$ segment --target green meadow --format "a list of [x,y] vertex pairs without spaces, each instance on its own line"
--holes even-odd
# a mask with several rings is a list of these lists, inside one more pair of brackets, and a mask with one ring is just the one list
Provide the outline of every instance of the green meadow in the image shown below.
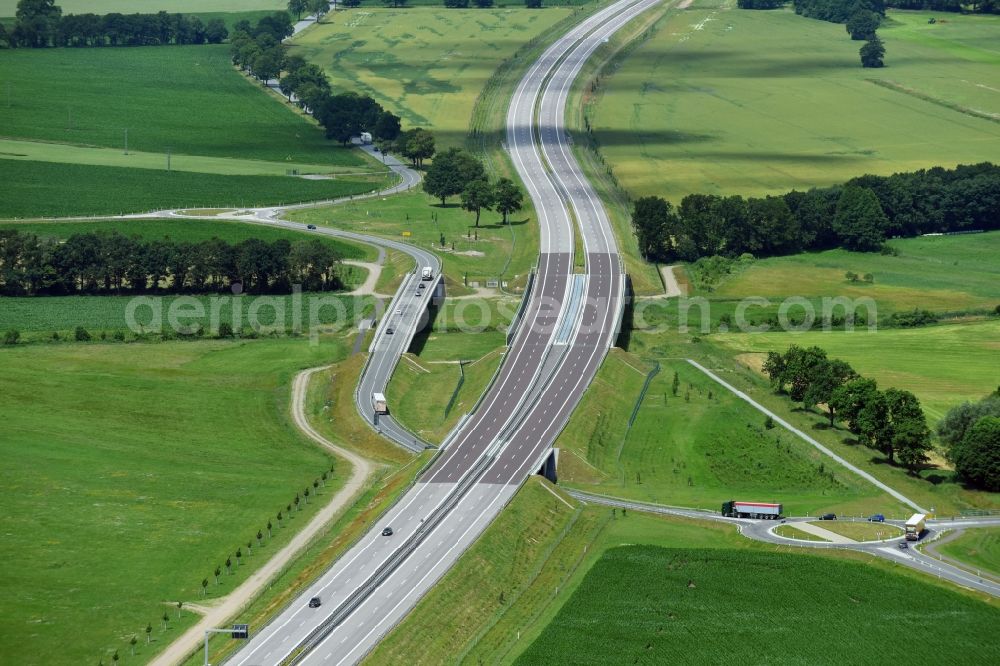
[[[209,578],[208,601],[228,592],[282,543],[320,504],[314,500],[279,524],[275,516],[333,465],[335,481],[319,488],[318,500],[328,497],[346,473],[333,459],[295,432],[288,415],[289,387],[294,371],[345,356],[347,344],[333,338],[316,347],[301,339],[230,342],[218,341],[148,345],[72,345],[0,347],[0,410],[4,415],[0,485],[5,520],[3,598],[0,602],[0,639],[6,659],[17,663],[86,664],[117,649],[127,657],[130,636],[139,636],[138,655],[144,661],[197,618],[187,611],[178,618],[172,601],[201,602],[203,578]],[[229,557],[234,561],[234,574],[223,573],[217,586],[212,571]],[[153,624],[152,645],[145,646],[146,622]],[[242,567],[235,567],[237,546],[243,549]],[[273,523],[273,540],[265,538],[268,519]],[[171,618],[165,632],[160,619],[166,610]],[[257,544],[257,530],[264,530],[263,546]]]
[[439,6],[404,9],[378,9],[366,7],[337,13],[295,39],[291,53],[301,55],[325,69],[335,88],[368,94],[394,113],[401,115],[405,126],[422,126],[434,131],[439,148],[463,145],[477,97],[499,65],[527,42],[569,14],[569,8],[548,8],[542,11],[519,8],[458,11]]
[[[689,192],[760,195],[838,183],[865,173],[882,174],[995,159],[1000,150],[1000,56],[993,37],[1000,28],[1000,16],[889,11],[889,22],[878,31],[886,47],[885,69],[861,69],[857,42],[850,40],[842,25],[802,18],[789,10],[761,11],[737,10],[733,1],[699,0],[688,10],[671,12],[658,22],[653,36],[626,54],[602,80],[587,112],[603,154],[621,185],[633,195],[661,195],[676,202]],[[932,15],[939,19],[935,25],[926,23]]]
[[943,554],[965,564],[966,566],[1000,575],[1000,531],[995,528],[977,528],[963,531],[957,538],[937,546],[937,550]]

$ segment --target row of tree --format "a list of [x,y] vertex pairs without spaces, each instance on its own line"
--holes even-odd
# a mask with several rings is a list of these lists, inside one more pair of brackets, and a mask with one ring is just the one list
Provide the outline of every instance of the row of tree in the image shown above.
[[886,176],[866,175],[836,186],[761,198],[692,194],[685,197],[677,208],[658,196],[641,198],[634,205],[632,222],[643,256],[652,261],[694,260],[715,255],[737,257],[745,253],[763,257],[839,247],[856,251],[879,251],[887,238],[925,234],[1000,229],[1000,167],[988,162],[975,165],[961,165],[953,169],[935,168]]
[[[473,5],[479,8],[492,8],[495,4],[495,0],[443,0],[443,6],[450,8],[467,8]],[[380,4],[397,8],[404,7],[408,4],[408,0],[378,0]],[[362,6],[362,0],[340,0],[340,4],[344,7],[351,8],[356,8]],[[542,0],[524,0],[525,7],[530,8],[542,8]],[[291,11],[293,3],[297,6],[304,0],[289,0],[289,7]]]
[[959,478],[975,487],[995,492],[1000,491],[1000,387],[994,392],[976,403],[965,402],[949,410],[938,426],[939,437],[947,446],[947,457],[954,465]]
[[64,242],[14,230],[0,230],[0,295],[40,295],[132,293],[200,293],[228,291],[238,284],[247,293],[289,293],[293,284],[301,284],[304,291],[338,290],[343,286],[337,272],[340,256],[329,244],[313,239],[291,242],[285,239],[269,242],[253,238],[234,244],[216,238],[199,242],[180,242],[169,239],[149,241],[115,232],[74,234]]
[[[968,2],[961,0],[792,0],[795,12],[806,17],[838,23],[845,23],[860,9],[874,12],[884,17],[886,8],[964,13],[1000,13],[1000,2],[996,0],[975,0]],[[742,9],[777,9],[787,4],[789,0],[737,0],[738,7]]]
[[507,223],[509,215],[521,209],[523,204],[523,193],[513,181],[507,178],[501,178],[494,183],[490,182],[483,164],[475,157],[462,149],[452,148],[436,156],[428,169],[423,182],[423,188],[425,192],[440,199],[443,206],[449,196],[460,196],[463,209],[476,214],[475,224],[478,228],[482,210],[495,210],[501,214],[503,223]]
[[228,30],[222,19],[214,18],[205,23],[198,17],[166,12],[125,14],[113,13],[102,15],[91,13],[62,15],[62,9],[52,0],[19,0],[15,25],[9,35],[0,23],[0,48],[89,47],[118,46],[150,46],[176,44],[219,44],[228,37]]
[[351,92],[333,94],[328,79],[320,67],[309,63],[300,55],[288,55],[285,47],[269,25],[259,25],[249,30],[243,25],[235,32],[231,40],[231,55],[233,63],[265,84],[278,78],[280,91],[313,116],[324,127],[327,138],[346,144],[363,131],[370,132],[377,141],[393,141],[401,134],[401,119],[385,109],[372,98]]
[[844,421],[861,443],[886,455],[890,463],[899,462],[914,472],[927,462],[927,452],[932,448],[929,429],[918,399],[910,392],[893,388],[880,392],[875,381],[861,376],[842,360],[828,359],[825,351],[815,346],[807,349],[793,345],[785,353],[769,352],[763,369],[778,392],[787,393],[792,400],[803,404],[807,409],[817,405],[825,405],[831,428],[837,420]]

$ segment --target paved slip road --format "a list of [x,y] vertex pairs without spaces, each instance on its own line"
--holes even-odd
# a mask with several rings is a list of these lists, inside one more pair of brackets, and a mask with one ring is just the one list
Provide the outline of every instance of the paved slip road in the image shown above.
[[[535,288],[522,323],[499,372],[478,409],[450,439],[433,466],[380,523],[272,623],[258,632],[230,664],[280,664],[310,636],[305,664],[356,663],[403,616],[485,528],[533,470],[558,431],[557,424],[531,438],[531,423],[557,423],[566,420],[609,347],[620,305],[621,268],[604,212],[566,149],[561,115],[567,86],[588,54],[629,19],[657,2],[653,0],[623,0],[595,14],[550,47],[527,74],[512,99],[508,123],[508,147],[538,211],[542,243]],[[551,343],[558,320],[570,314],[562,308],[570,281],[574,231],[567,208],[571,206],[581,223],[588,255],[587,306],[575,314],[573,342],[558,349]],[[567,172],[550,177],[546,164],[560,164]],[[307,600],[316,595],[324,601],[319,609],[308,609]],[[537,123],[546,161],[531,129]],[[395,530],[389,538],[379,534],[387,524]],[[337,625],[318,633],[317,628],[336,619]],[[538,114],[535,109],[543,90],[547,91]],[[338,612],[346,601],[351,613]],[[559,361],[546,363],[554,353]],[[542,384],[540,394],[530,391]]]

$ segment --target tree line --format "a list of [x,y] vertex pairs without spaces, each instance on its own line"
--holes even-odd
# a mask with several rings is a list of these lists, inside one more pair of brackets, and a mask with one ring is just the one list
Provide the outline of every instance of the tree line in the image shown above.
[[[961,0],[792,0],[795,12],[806,17],[838,23],[846,23],[850,17],[860,9],[872,11],[884,16],[887,8],[910,10],[925,10],[959,13],[1000,13],[1000,2],[996,0],[974,0],[968,3]],[[742,9],[776,9],[788,4],[788,0],[737,0],[738,7]]]
[[[442,0],[443,7],[452,8],[468,8],[472,6],[479,8],[491,8],[495,6],[495,0]],[[397,8],[406,7],[409,0],[378,0],[379,4],[389,7]],[[341,0],[340,4],[344,7],[351,8],[362,7],[362,0]],[[544,0],[524,0],[525,7],[530,8],[541,8]],[[290,0],[289,5],[290,11],[293,4],[297,6],[305,0]]]
[[632,222],[642,255],[652,261],[691,261],[716,255],[734,258],[746,253],[756,256],[773,256],[840,247],[850,250],[868,252],[883,249],[885,239],[926,234],[1000,229],[1000,168],[990,162],[947,169],[939,167],[885,176],[864,175],[839,185],[760,198],[698,194],[687,195],[676,208],[660,197],[645,197],[635,201]]
[[233,63],[263,83],[278,78],[280,91],[315,118],[324,128],[328,139],[336,140],[345,145],[363,131],[370,132],[378,141],[393,141],[401,134],[401,119],[385,109],[370,97],[351,92],[334,94],[323,70],[315,64],[310,64],[300,55],[289,55],[281,41],[292,28],[288,14],[281,13],[288,20],[287,29],[262,19],[255,27],[237,24],[232,38],[230,50]]
[[482,210],[495,210],[502,214],[502,222],[506,225],[509,215],[521,209],[523,204],[523,193],[513,181],[507,178],[500,178],[495,182],[491,182],[482,163],[475,157],[462,149],[453,148],[437,155],[428,170],[423,182],[423,188],[425,192],[440,199],[443,207],[448,197],[460,196],[462,208],[476,215],[475,224],[478,228]]
[[818,405],[825,405],[831,428],[838,419],[844,422],[861,443],[886,455],[890,463],[899,462],[914,473],[928,461],[927,452],[932,448],[929,429],[918,399],[910,392],[894,388],[879,390],[875,381],[861,376],[846,362],[838,359],[828,359],[825,351],[818,347],[804,348],[792,345],[785,354],[769,352],[762,369],[769,377],[774,388],[809,409]]
[[62,9],[51,0],[20,0],[17,7],[14,27],[10,33],[0,23],[0,48],[93,47],[180,45],[187,44],[219,44],[228,37],[228,30],[222,19],[214,18],[205,23],[199,17],[167,12],[123,14],[115,12],[102,15],[90,13],[62,15]]
[[949,410],[938,426],[938,435],[947,447],[947,458],[954,464],[957,477],[974,487],[995,492],[1000,491],[1000,387],[992,393],[976,403],[965,402]]
[[217,238],[198,242],[180,242],[168,238],[149,241],[115,232],[74,234],[63,242],[15,230],[0,230],[0,294],[8,296],[74,295],[81,294],[168,294],[226,292],[238,284],[247,293],[290,293],[292,285],[302,285],[303,291],[325,291],[341,289],[343,285],[337,271],[341,257],[334,248],[318,239],[291,241],[284,239],[268,242],[253,237],[233,244]]

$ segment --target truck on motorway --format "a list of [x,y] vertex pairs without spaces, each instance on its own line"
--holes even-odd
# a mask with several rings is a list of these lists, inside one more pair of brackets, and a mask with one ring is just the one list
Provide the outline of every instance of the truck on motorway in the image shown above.
[[914,514],[906,521],[905,528],[905,536],[906,540],[911,541],[919,540],[923,534],[926,528],[925,524],[926,518],[926,514]]
[[782,517],[783,506],[779,503],[739,502],[730,500],[722,504],[722,515],[728,517],[762,519],[778,519]]
[[421,279],[425,281],[432,280],[433,278],[433,271],[432,267],[426,266],[422,268]]
[[372,393],[372,402],[373,408],[376,414],[388,415],[387,403],[384,394],[378,392]]

